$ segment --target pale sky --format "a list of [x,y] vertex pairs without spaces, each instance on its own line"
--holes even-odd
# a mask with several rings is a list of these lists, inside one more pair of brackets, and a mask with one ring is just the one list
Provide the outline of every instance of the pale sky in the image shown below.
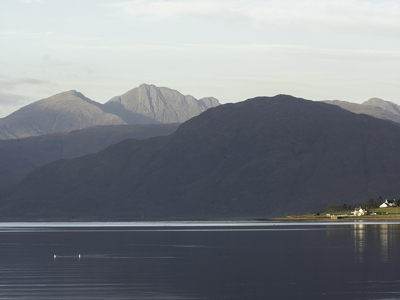
[[180,1],[144,0],[130,1],[104,0],[0,0],[0,118],[29,103],[67,90],[77,90],[89,98],[102,103],[144,83],[165,86],[196,97],[214,96],[223,103],[240,101],[257,96],[273,96],[277,94],[287,94],[312,100],[331,100],[336,99],[359,103],[377,97],[400,104],[400,0],[371,1],[353,0],[215,0],[211,1],[189,0]]

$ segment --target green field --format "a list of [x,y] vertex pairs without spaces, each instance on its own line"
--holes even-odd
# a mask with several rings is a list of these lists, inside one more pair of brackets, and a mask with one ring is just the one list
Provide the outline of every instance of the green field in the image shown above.
[[[290,215],[285,218],[297,218],[306,219],[310,218],[315,219],[321,219],[330,218],[330,215],[328,218],[327,214],[334,215],[351,215],[351,213],[355,210],[342,210],[344,211],[324,212],[319,212],[319,216],[317,212],[309,213],[298,215]],[[391,208],[378,208],[367,210],[370,212],[376,213],[378,217],[379,216],[400,216],[400,207],[393,207]],[[365,215],[367,216],[362,216],[365,217],[369,217],[369,215]]]

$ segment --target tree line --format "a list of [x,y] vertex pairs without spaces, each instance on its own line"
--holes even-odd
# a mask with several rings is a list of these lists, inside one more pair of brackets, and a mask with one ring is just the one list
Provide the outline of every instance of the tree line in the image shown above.
[[[380,205],[385,202],[382,197],[374,197],[376,198],[372,198],[367,201],[358,201],[357,203],[351,204],[336,205],[330,204],[326,207],[326,212],[342,211],[347,210],[353,210],[360,207],[364,209],[368,209],[379,208]],[[400,198],[396,199],[395,198],[395,202],[396,206],[400,206]]]

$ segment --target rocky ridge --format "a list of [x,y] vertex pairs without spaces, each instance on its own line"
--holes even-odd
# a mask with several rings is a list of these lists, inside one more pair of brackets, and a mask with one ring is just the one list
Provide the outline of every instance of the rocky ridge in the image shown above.
[[211,97],[198,100],[191,96],[184,96],[177,91],[167,88],[159,88],[153,85],[142,84],[138,88],[134,89],[119,97],[115,97],[103,105],[96,102],[75,91],[64,92],[45,99],[39,100],[20,109],[0,120],[0,139],[13,139],[40,135],[55,132],[77,130],[92,126],[102,125],[144,124],[177,123],[185,121],[211,107],[219,105],[218,100]]
[[335,100],[328,100],[322,102],[335,105],[352,112],[358,114],[364,114],[372,116],[380,119],[392,121],[400,124],[400,106],[394,103],[377,98],[372,98],[360,104],[345,101]]
[[[115,97],[104,104],[105,110],[114,114],[122,117],[125,122],[130,124],[135,122],[152,123],[168,123],[183,122],[203,112],[209,108],[214,107],[219,105],[218,100],[212,97],[208,97],[198,100],[191,96],[185,96],[175,90],[163,87],[157,87],[153,85],[147,85],[143,84],[136,88],[129,91],[121,96]],[[139,114],[142,118],[138,119]]]

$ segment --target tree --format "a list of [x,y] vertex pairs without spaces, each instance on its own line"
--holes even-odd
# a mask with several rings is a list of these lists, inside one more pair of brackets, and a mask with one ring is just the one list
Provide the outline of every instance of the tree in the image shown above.
[[326,212],[333,212],[337,209],[336,208],[331,202],[326,208]]
[[368,203],[367,204],[368,208],[380,208],[378,207],[382,204],[381,199],[383,198],[378,198],[374,197],[376,198],[372,198],[366,202]]
[[356,208],[361,207],[361,208],[365,208],[366,204],[365,206],[365,201],[358,201],[355,205]]

